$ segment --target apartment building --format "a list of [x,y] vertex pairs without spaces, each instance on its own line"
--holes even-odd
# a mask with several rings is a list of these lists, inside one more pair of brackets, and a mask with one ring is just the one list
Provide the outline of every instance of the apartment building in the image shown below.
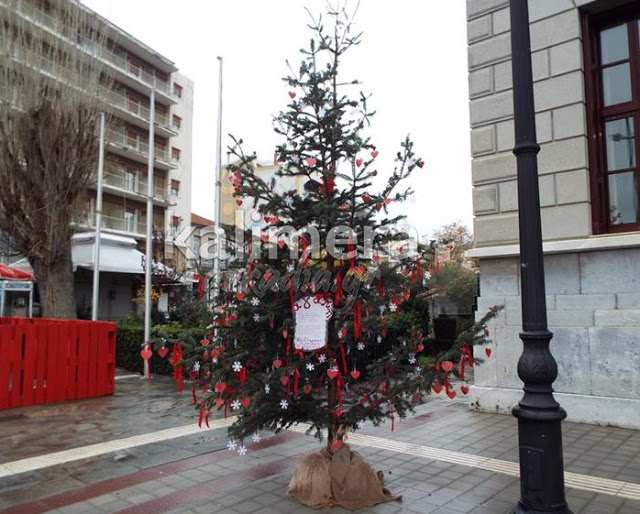
[[[104,65],[104,74],[109,76],[109,88],[101,87],[100,94],[115,119],[113,126],[106,134],[102,216],[102,229],[106,232],[134,238],[140,249],[144,248],[146,236],[149,145],[153,145],[153,206],[154,253],[157,259],[171,258],[171,252],[164,252],[182,226],[190,223],[191,201],[191,157],[193,90],[193,82],[179,74],[176,64],[77,1],[59,2],[51,0],[0,0],[0,9],[11,9],[27,23],[78,47]],[[83,10],[95,19],[103,36],[100,47],[80,39],[73,41],[64,24],[61,8]],[[90,192],[85,217],[80,223],[79,230],[95,230],[95,184]],[[153,109],[153,142],[149,139],[152,90],[155,98]],[[55,67],[47,67],[46,72],[56,73]]]
[[[555,396],[572,420],[640,428],[640,274],[639,145],[634,126],[640,122],[640,4],[629,0],[529,0],[530,27],[537,133],[540,150],[538,161],[548,325],[554,335],[550,347],[558,365],[558,377],[554,384]],[[509,0],[467,0],[470,103],[475,248],[469,254],[478,259],[481,279],[479,309],[482,314],[491,305],[501,304],[506,307],[490,327],[493,355],[475,369],[474,405],[480,409],[509,411],[522,397],[522,384],[517,375],[517,362],[522,352],[520,278],[516,160],[512,153],[514,139]]]

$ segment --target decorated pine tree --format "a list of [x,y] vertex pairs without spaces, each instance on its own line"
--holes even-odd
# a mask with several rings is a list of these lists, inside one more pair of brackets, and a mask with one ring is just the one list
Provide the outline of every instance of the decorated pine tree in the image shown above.
[[[444,363],[418,359],[426,345],[419,324],[400,330],[397,321],[404,303],[423,282],[423,262],[415,234],[399,227],[403,217],[389,215],[388,206],[405,201],[412,192],[401,185],[408,176],[423,169],[423,160],[415,154],[411,139],[403,140],[395,157],[395,166],[378,188],[378,149],[365,133],[373,115],[357,81],[343,78],[338,69],[345,53],[361,41],[344,9],[328,12],[329,30],[322,19],[312,19],[313,36],[300,64],[286,79],[287,108],[274,118],[274,129],[284,140],[275,150],[280,168],[272,179],[263,178],[254,155],[247,154],[236,138],[230,150],[235,159],[228,169],[239,210],[245,210],[246,223],[228,231],[228,267],[220,281],[211,338],[184,353],[193,379],[200,383],[203,394],[196,400],[202,422],[215,409],[235,418],[228,435],[244,454],[244,440],[264,429],[278,430],[303,422],[315,436],[327,438],[322,458],[331,459],[350,451],[344,442],[347,431],[356,430],[367,420],[376,424],[402,417],[434,387],[453,393],[453,362],[462,358],[469,365],[473,364],[471,345],[484,342],[483,321],[466,341],[451,348]],[[311,484],[293,484],[301,500],[310,505],[340,503],[339,494],[310,491]],[[368,504],[392,498],[379,487]],[[343,505],[348,504],[349,491],[343,491]]]

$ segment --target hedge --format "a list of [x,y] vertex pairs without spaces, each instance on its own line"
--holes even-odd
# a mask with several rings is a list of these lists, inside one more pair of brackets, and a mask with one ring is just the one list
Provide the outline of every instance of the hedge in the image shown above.
[[[167,325],[159,325],[152,327],[151,335],[153,352],[150,362],[150,372],[162,375],[173,375],[173,367],[170,361],[171,353],[174,342],[179,341],[190,345],[194,344],[202,338],[206,332],[206,327],[185,328],[175,322]],[[126,325],[117,327],[116,358],[116,366],[135,373],[143,374],[144,370],[144,362],[140,354],[144,337],[144,328],[139,326]],[[160,357],[156,350],[162,347],[164,338],[164,344],[169,351],[164,358]]]

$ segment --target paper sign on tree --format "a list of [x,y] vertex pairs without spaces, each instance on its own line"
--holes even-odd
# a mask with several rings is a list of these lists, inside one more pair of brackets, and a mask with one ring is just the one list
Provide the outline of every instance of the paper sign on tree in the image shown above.
[[306,351],[313,351],[325,346],[327,342],[327,324],[333,313],[333,306],[330,299],[307,297],[299,300],[294,304],[295,320],[295,329],[294,348]]

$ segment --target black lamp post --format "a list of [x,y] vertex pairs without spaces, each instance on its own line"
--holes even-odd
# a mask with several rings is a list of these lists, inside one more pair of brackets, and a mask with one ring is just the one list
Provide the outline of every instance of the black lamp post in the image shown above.
[[524,383],[524,395],[512,413],[518,420],[521,497],[515,513],[571,513],[565,499],[561,422],[567,414],[554,399],[552,384],[557,376],[557,365],[549,350],[552,334],[547,328],[537,157],[540,148],[536,139],[536,135],[528,8],[528,0],[510,0],[515,144],[513,151],[517,159],[522,310],[523,330],[520,334],[523,344],[523,352],[518,363],[518,375]]

